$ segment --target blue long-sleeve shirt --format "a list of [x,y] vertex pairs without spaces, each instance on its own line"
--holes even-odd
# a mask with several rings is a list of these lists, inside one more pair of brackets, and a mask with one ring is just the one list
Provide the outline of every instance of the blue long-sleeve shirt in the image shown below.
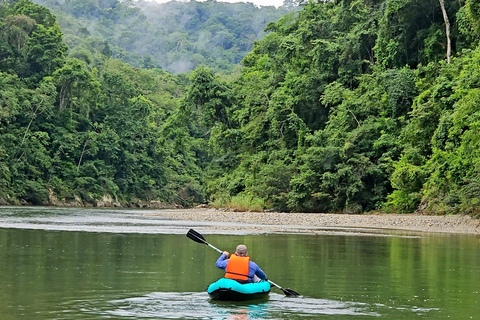
[[[256,263],[250,260],[249,263],[249,268],[248,281],[253,283],[253,279],[255,275],[261,279],[264,280],[267,278],[265,273],[260,269]],[[229,259],[225,259],[228,257],[223,253],[222,254],[216,262],[216,267],[225,270],[227,265],[229,261]]]

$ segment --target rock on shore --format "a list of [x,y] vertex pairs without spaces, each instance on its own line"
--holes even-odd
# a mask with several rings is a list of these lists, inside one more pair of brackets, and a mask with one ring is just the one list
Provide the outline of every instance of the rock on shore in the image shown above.
[[242,227],[247,227],[259,231],[313,232],[322,228],[340,228],[383,229],[430,232],[454,233],[463,234],[480,234],[480,220],[461,215],[449,216],[431,216],[408,214],[340,214],[304,213],[258,212],[235,212],[210,209],[166,210],[161,215],[172,219],[208,222],[235,223]]

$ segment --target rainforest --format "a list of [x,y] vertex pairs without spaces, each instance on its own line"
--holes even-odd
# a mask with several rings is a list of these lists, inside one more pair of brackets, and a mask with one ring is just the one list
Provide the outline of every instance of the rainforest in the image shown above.
[[[0,204],[106,206],[192,206],[200,204],[251,211],[272,210],[294,212],[378,212],[480,215],[480,3],[475,0],[364,0],[302,1],[280,8],[258,8],[250,4],[227,4],[214,1],[164,4],[171,7],[168,28],[157,12],[141,1],[51,1],[0,0]],[[249,18],[262,15],[262,31]]]

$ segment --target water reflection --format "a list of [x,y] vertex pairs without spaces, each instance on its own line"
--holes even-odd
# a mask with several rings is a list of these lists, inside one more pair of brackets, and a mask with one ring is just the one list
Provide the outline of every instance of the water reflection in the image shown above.
[[146,295],[106,301],[83,301],[81,306],[76,306],[90,316],[113,317],[117,319],[125,318],[142,319],[154,318],[161,319],[210,319],[233,320],[268,319],[316,319],[320,316],[353,316],[357,319],[365,319],[389,315],[394,308],[396,313],[402,312],[406,315],[432,315],[431,313],[440,310],[435,308],[421,308],[409,306],[389,306],[381,304],[372,304],[349,301],[340,301],[325,299],[318,299],[306,297],[291,298],[278,294],[272,293],[269,300],[265,302],[251,303],[214,302],[210,300],[205,292],[155,292]]

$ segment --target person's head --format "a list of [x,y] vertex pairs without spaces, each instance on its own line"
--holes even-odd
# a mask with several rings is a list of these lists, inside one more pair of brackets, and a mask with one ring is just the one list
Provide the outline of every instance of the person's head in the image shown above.
[[248,256],[247,249],[247,247],[245,245],[241,244],[237,246],[235,254],[238,256],[243,257],[244,257]]

